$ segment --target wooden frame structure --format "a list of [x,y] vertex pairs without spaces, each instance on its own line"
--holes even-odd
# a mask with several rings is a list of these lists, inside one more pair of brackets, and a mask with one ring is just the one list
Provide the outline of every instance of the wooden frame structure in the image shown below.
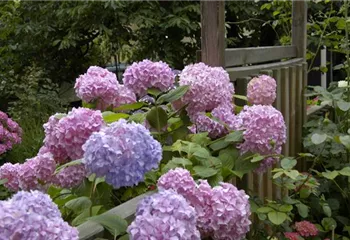
[[[225,5],[224,1],[201,1],[201,22],[202,26],[201,33],[201,52],[197,55],[198,59],[207,64],[213,66],[220,66],[225,67],[229,74],[231,80],[235,85],[236,93],[245,95],[248,81],[255,75],[263,73],[273,76],[277,81],[277,99],[274,106],[281,111],[284,116],[288,128],[287,133],[289,140],[282,150],[285,155],[294,155],[301,150],[301,132],[303,123],[306,119],[306,100],[303,93],[307,83],[306,42],[307,5],[306,1],[293,1],[292,28],[292,46],[279,46],[248,48],[225,49]],[[254,191],[261,197],[276,198],[281,196],[281,191],[273,186],[271,179],[271,173],[269,172],[263,175],[249,174],[241,181],[237,181],[237,185],[241,188]],[[91,240],[103,236],[104,228],[99,224],[91,221],[87,221],[78,227],[79,235],[80,240]],[[107,213],[112,213],[131,221],[135,213],[137,204],[148,193],[137,197],[108,211]]]

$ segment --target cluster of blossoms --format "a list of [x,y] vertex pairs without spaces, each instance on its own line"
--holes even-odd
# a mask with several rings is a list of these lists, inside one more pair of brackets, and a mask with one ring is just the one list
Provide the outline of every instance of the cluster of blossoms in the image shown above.
[[10,199],[6,201],[0,201],[0,233],[1,231],[0,240],[16,239],[39,240],[78,240],[78,233],[77,229],[70,226],[64,221],[58,208],[52,201],[49,196],[38,191],[26,192],[22,191],[17,193]]
[[247,97],[249,102],[253,104],[260,105],[258,104],[265,105],[272,105],[276,98],[276,87],[277,87],[275,79],[267,75],[260,75],[259,77],[255,77],[249,81],[247,88]]
[[[229,125],[230,128],[235,117],[233,112],[232,97],[234,93],[234,88],[230,81],[228,73],[222,67],[212,67],[208,66],[203,63],[199,63],[186,66],[179,76],[179,86],[187,85],[190,86],[188,92],[183,96],[179,102],[175,103],[174,107],[178,108],[183,105],[187,105],[186,109],[189,116],[194,125],[191,129],[194,132],[201,132],[208,131],[211,138],[217,138],[227,133],[228,131],[222,123]],[[206,113],[211,113],[213,117],[218,119],[220,121],[216,121],[207,116]]]
[[18,144],[21,142],[22,130],[20,126],[14,121],[10,118],[9,118],[7,114],[1,111],[0,112],[0,155],[6,152],[7,151],[12,149],[13,145]]
[[296,231],[297,232],[288,232],[284,233],[284,235],[287,239],[292,240],[298,240],[302,238],[300,237],[313,237],[318,235],[318,230],[316,226],[310,222],[308,221],[302,221],[300,222],[296,222],[294,227]]
[[122,119],[113,123],[108,127],[104,128],[99,132],[93,133],[83,146],[84,154],[83,162],[89,174],[94,173],[99,177],[106,176],[106,182],[110,184],[115,188],[130,186],[137,184],[143,180],[145,173],[158,166],[162,158],[162,148],[159,142],[152,137],[149,131],[143,125],[134,123],[127,123],[126,120]]
[[218,186],[213,188],[206,181],[202,180],[197,185],[188,171],[177,167],[175,170],[171,170],[160,178],[157,185],[160,190],[173,190],[184,197],[196,210],[197,220],[197,227],[201,233],[202,237],[211,237],[214,239],[229,239],[236,240],[243,239],[248,231],[251,223],[249,219],[250,213],[249,197],[243,190],[239,190],[231,184],[226,183],[222,183]]
[[[282,150],[282,146],[286,141],[286,127],[282,113],[270,105],[255,105],[251,106],[245,106],[238,116],[236,124],[238,130],[244,130],[243,134],[244,142],[239,146],[241,153],[251,152],[254,153],[258,153],[262,155],[273,155],[280,154]],[[278,157],[271,156],[264,159],[257,170],[257,172],[262,172],[273,165],[278,159]]]
[[165,63],[161,61],[157,62],[153,62],[147,59],[140,62],[136,62],[134,63],[126,69],[123,75],[123,81],[124,85],[132,90],[140,97],[146,95],[147,89],[154,88],[164,92],[170,89],[174,86],[175,79],[175,75],[171,68]]
[[196,227],[196,213],[194,208],[190,206],[184,197],[171,190],[162,190],[162,191],[146,198],[141,201],[138,206],[135,219],[128,228],[129,235],[132,240],[153,239],[171,239],[194,240],[200,240],[200,234]]
[[85,74],[79,76],[76,80],[75,86],[74,86],[77,96],[87,103],[96,102],[96,109],[104,110],[111,105],[115,107],[125,104],[136,102],[136,98],[135,94],[123,85],[119,84],[119,83],[115,74],[103,68],[95,66],[91,66]]

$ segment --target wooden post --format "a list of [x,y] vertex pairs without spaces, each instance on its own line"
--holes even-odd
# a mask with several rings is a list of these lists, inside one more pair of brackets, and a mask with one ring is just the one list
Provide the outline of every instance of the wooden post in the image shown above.
[[225,66],[225,25],[225,5],[224,1],[201,1],[201,61],[211,66]]
[[294,0],[292,4],[292,45],[295,45],[297,49],[297,57],[306,59],[307,34],[307,2],[304,0],[297,0],[299,1]]

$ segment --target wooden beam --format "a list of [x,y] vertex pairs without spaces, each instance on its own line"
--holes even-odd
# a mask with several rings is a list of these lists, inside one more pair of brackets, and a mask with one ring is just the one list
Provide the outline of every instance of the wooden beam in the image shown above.
[[211,66],[225,66],[225,57],[224,53],[225,49],[225,5],[224,1],[201,1],[201,61]]
[[307,38],[307,2],[304,0],[294,0],[292,4],[292,45],[296,46],[297,50],[297,57],[304,58],[304,60],[306,56]]

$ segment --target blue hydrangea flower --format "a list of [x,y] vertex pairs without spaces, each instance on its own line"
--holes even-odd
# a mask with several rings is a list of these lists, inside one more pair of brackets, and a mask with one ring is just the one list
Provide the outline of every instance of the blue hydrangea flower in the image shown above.
[[160,143],[153,138],[145,127],[140,124],[132,123],[127,123],[127,120],[122,119],[99,131],[91,135],[87,142],[83,145],[84,155],[83,162],[89,175],[94,173],[99,177],[106,177],[106,182],[110,184],[115,188],[135,185],[143,181],[145,173],[152,169],[157,168],[162,158],[162,149]]

